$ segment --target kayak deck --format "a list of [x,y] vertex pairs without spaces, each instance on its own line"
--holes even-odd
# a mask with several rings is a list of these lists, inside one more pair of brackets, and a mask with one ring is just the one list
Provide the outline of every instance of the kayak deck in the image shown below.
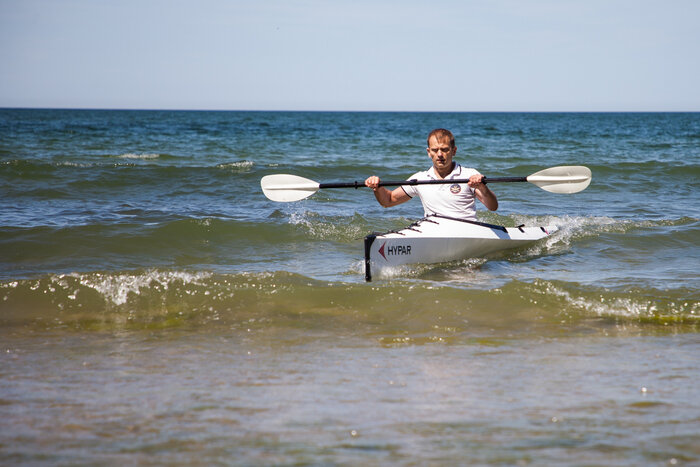
[[521,247],[546,237],[557,230],[557,226],[539,227],[507,227],[479,222],[434,215],[422,219],[401,230],[371,234],[365,237],[364,243],[365,251],[365,280],[371,282],[373,269],[416,263],[438,263],[485,256],[495,252]]

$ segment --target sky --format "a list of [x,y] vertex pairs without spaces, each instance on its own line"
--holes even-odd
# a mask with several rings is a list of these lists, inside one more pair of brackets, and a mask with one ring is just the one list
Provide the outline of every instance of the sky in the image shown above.
[[190,0],[0,0],[0,107],[256,110],[418,111],[700,111],[700,0]]

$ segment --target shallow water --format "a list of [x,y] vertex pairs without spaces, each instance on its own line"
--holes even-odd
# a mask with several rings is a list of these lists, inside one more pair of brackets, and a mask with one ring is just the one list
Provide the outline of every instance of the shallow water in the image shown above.
[[3,459],[13,463],[93,463],[198,464],[227,463],[254,464],[328,463],[337,464],[426,463],[628,465],[696,462],[699,455],[697,382],[699,344],[695,334],[624,329],[611,323],[591,323],[573,329],[565,325],[557,337],[513,336],[495,332],[450,340],[433,336],[402,340],[377,334],[375,346],[365,336],[341,335],[324,330],[251,328],[234,332],[171,332],[165,335],[135,333],[71,335],[53,333],[3,340],[8,349],[2,360]]

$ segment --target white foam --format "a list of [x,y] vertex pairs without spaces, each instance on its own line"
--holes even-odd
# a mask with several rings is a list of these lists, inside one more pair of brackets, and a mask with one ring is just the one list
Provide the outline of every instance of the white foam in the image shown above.
[[160,156],[159,154],[149,153],[145,154],[128,153],[118,156],[118,158],[125,159],[150,160],[151,160],[159,158]]
[[594,236],[610,232],[622,233],[639,224],[628,220],[618,220],[608,217],[534,216],[523,216],[515,215],[511,218],[518,224],[542,226],[556,226],[558,230],[554,232],[542,242],[538,242],[526,250],[526,254],[534,254],[555,253],[569,248],[574,241],[585,237]]
[[[96,291],[108,301],[116,305],[122,305],[126,303],[130,294],[139,294],[141,289],[159,286],[166,290],[174,282],[181,282],[185,284],[200,284],[202,279],[210,277],[210,273],[190,273],[179,271],[170,272],[166,271],[151,271],[141,274],[103,274],[99,273],[89,274],[71,274],[67,276],[78,279],[81,286],[90,288]],[[59,276],[59,284],[61,279],[66,276]]]
[[[545,293],[560,297],[572,306],[600,316],[617,316],[638,318],[639,317],[653,316],[661,311],[655,301],[651,300],[637,299],[626,297],[607,297],[601,294],[598,300],[587,297],[577,296],[551,283],[547,283],[545,289]],[[700,307],[700,303],[693,303],[685,302],[682,307],[690,308],[681,312],[688,313],[693,317]]]
[[250,170],[255,165],[253,161],[243,160],[244,161],[239,161],[231,163],[220,164],[216,166],[219,169],[239,171],[239,172],[246,171]]
[[313,238],[324,240],[328,239],[336,241],[345,241],[354,242],[363,238],[368,233],[362,222],[355,222],[351,220],[340,220],[340,218],[329,217],[325,217],[317,215],[308,211],[294,212],[290,214],[289,223],[293,225],[298,225],[304,227]]

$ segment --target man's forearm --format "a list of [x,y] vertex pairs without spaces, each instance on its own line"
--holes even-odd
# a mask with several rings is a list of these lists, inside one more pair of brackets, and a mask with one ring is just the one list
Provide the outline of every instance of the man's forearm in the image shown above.
[[498,201],[496,195],[485,185],[482,186],[484,187],[479,189],[479,198],[482,203],[488,209],[495,212],[498,208]]
[[388,207],[392,206],[391,192],[387,189],[383,187],[378,187],[374,192],[375,197],[381,206]]

